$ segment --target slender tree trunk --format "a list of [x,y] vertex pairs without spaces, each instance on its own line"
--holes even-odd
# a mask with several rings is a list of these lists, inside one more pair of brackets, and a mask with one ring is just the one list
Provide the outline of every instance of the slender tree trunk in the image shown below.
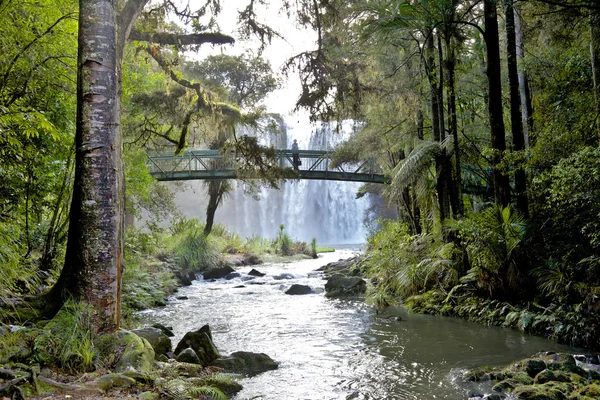
[[591,12],[590,17],[590,29],[591,41],[590,45],[592,69],[593,77],[595,105],[595,118],[596,132],[597,136],[596,140],[600,140],[600,0],[592,0],[595,7]]
[[464,205],[462,199],[461,176],[461,170],[459,144],[458,137],[456,102],[455,77],[455,54],[454,49],[451,44],[451,38],[446,38],[446,54],[445,66],[447,78],[446,81],[448,105],[448,123],[449,135],[453,136],[454,146],[454,173],[452,175],[451,187],[450,191],[454,217],[464,214]]
[[[513,146],[514,151],[519,151],[523,152],[525,149],[525,142],[523,128],[522,116],[520,107],[521,103],[518,74],[517,59],[517,51],[515,29],[515,15],[513,7],[513,0],[506,0],[505,18],[506,22],[507,50],[507,58],[510,98],[510,107],[512,138]],[[515,186],[517,209],[526,217],[528,217],[527,178],[521,162],[515,166]]]
[[122,219],[123,200],[121,196],[122,163],[120,151],[118,103],[116,19],[116,2],[112,0],[80,0],[79,20],[78,71],[75,177],[69,223],[69,231],[65,265],[57,283],[49,294],[50,301],[72,296],[92,306],[94,323],[97,330],[103,332],[116,330],[119,326],[120,308],[120,282],[122,266]]
[[510,189],[508,176],[505,170],[502,166],[502,159],[506,149],[505,136],[505,129],[503,120],[501,79],[500,62],[499,39],[496,4],[496,0],[484,0],[484,14],[487,61],[488,93],[489,97],[488,104],[492,148],[494,153],[492,159],[492,178],[496,203],[504,207],[510,204]]
[[71,179],[72,179],[72,164],[73,158],[71,152],[68,157],[62,183],[53,209],[52,216],[45,239],[40,262],[40,269],[47,271],[52,269],[56,253],[56,249],[61,234],[60,229],[62,225],[61,220],[63,213],[67,208],[68,197]]
[[[443,119],[440,115],[440,104],[441,100],[439,96],[439,82],[435,60],[434,32],[431,32],[427,40],[426,46],[427,64],[429,78],[431,90],[431,102],[432,128],[434,140],[441,143],[443,139],[443,133],[440,128],[442,124]],[[436,173],[437,177],[436,190],[437,192],[441,224],[449,216],[449,208],[444,184],[443,157],[439,155],[436,159]]]
[[216,211],[222,200],[224,196],[227,191],[227,185],[226,181],[222,180],[216,180],[209,182],[208,190],[209,198],[209,202],[207,206],[205,227],[203,233],[208,236],[211,232],[214,224],[214,219]]
[[523,31],[521,18],[518,5],[513,2],[514,18],[515,26],[516,55],[521,107],[521,114],[523,130],[524,142],[525,148],[529,148],[529,136],[533,129],[532,107],[528,79],[522,67],[524,56]]

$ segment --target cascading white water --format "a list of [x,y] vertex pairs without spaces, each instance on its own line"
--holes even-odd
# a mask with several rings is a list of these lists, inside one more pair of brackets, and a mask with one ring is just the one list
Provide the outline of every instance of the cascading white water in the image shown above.
[[[314,238],[321,244],[343,244],[364,242],[366,233],[363,223],[365,212],[369,205],[368,198],[355,199],[356,193],[361,184],[352,182],[305,180],[284,182],[279,191],[264,188],[259,191],[257,200],[243,191],[243,183],[236,183],[236,188],[217,210],[214,222],[224,224],[232,231],[246,237],[257,235],[268,238],[274,238],[282,223],[287,233],[294,239],[308,242]],[[261,135],[260,139],[261,143],[279,148],[288,148],[293,139],[297,139],[300,149],[319,150],[330,150],[354,132],[354,125],[345,123],[340,126],[333,124],[324,124],[310,129],[295,127],[279,129],[286,134]],[[205,219],[206,201],[206,191],[201,182],[192,182],[189,189],[177,195],[177,204],[185,216]]]

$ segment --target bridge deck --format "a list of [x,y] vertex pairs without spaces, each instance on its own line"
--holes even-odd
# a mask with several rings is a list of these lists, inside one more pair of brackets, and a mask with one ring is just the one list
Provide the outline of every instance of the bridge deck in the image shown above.
[[[235,157],[227,157],[216,150],[189,150],[177,156],[171,155],[152,155],[148,157],[151,175],[160,181],[222,179],[237,179],[237,174]],[[372,159],[347,169],[341,166],[331,167],[330,158],[332,154],[324,151],[299,150],[297,153],[301,162],[297,171],[300,179],[309,179],[385,183],[389,181],[377,167]],[[293,167],[293,158],[294,152],[290,150],[277,150],[278,162],[279,167]]]

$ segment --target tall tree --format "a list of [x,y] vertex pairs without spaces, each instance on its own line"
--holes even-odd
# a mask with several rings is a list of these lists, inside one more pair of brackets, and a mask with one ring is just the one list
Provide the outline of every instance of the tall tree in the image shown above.
[[506,149],[505,132],[503,117],[502,94],[500,63],[499,34],[497,17],[496,0],[484,0],[484,15],[486,50],[487,60],[487,68],[486,72],[488,80],[488,109],[491,134],[491,143],[493,152],[492,159],[492,178],[496,203],[506,207],[510,202],[510,192],[509,179],[502,161]]
[[[521,108],[521,101],[518,72],[515,19],[515,13],[513,0],[506,0],[505,5],[506,34],[507,40],[507,56],[510,102],[511,129],[512,133],[513,151],[524,153],[525,148],[525,142],[522,117]],[[525,171],[520,164],[515,166],[515,192],[517,204],[517,208],[526,218],[529,214],[527,192],[527,179]]]
[[[110,0],[81,0],[79,13],[77,114],[75,170],[75,180],[70,215],[69,233],[65,263],[58,281],[44,297],[44,310],[47,315],[53,315],[60,307],[66,297],[73,296],[93,306],[94,312],[94,325],[98,331],[111,331],[119,327],[120,315],[121,279],[123,264],[124,212],[124,173],[122,153],[122,135],[120,129],[120,84],[125,44],[131,34],[134,23],[149,0],[128,0],[119,12],[117,2]],[[232,43],[232,39],[223,35],[209,34],[184,35],[167,33],[156,36],[137,36],[137,40],[153,41],[164,44]],[[189,12],[174,10],[180,17],[189,16]],[[196,86],[200,99],[205,98],[201,87]],[[174,4],[167,3],[166,7],[174,8]]]

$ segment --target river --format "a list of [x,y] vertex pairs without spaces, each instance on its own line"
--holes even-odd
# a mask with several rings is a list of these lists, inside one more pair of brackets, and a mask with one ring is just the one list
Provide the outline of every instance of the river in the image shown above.
[[[554,343],[539,337],[525,335],[514,330],[484,326],[457,319],[411,313],[401,308],[390,309],[381,314],[360,300],[328,299],[324,297],[324,281],[321,274],[313,271],[321,266],[354,255],[353,250],[339,250],[334,253],[322,253],[318,259],[282,264],[265,264],[254,267],[268,275],[248,281],[244,275],[253,267],[239,267],[242,278],[209,282],[198,280],[178,291],[177,296],[187,296],[186,300],[173,299],[164,307],[143,312],[151,320],[174,328],[173,344],[177,343],[185,333],[208,323],[212,330],[215,344],[223,355],[240,350],[265,353],[280,363],[279,369],[241,380],[244,388],[234,399],[312,399],[389,399],[414,400],[437,399],[465,399],[484,388],[466,385],[459,378],[461,370],[479,366],[502,366],[544,350],[576,353],[576,349]],[[317,293],[298,296],[287,295],[283,292],[293,283],[308,285]]]

